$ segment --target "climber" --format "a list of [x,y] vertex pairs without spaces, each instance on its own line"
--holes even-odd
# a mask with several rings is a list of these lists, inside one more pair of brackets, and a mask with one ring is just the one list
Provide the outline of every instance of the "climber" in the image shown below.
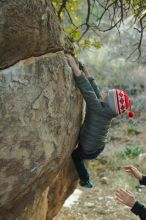
[[[139,216],[141,220],[146,220],[146,207],[139,202],[135,200],[134,195],[130,192],[124,189],[118,189],[116,192],[116,196],[118,201],[127,206],[131,208],[131,210],[135,215]],[[146,185],[146,176],[143,175],[137,168],[130,165],[124,167],[125,171],[131,174],[138,180],[141,185]]]
[[[105,146],[105,141],[111,120],[115,117],[125,112],[130,106],[131,110],[131,105],[130,100],[127,94],[123,91],[118,89],[114,89],[110,90],[106,93],[101,94],[98,88],[93,77],[92,78],[87,67],[83,66],[79,69],[75,59],[70,54],[66,54],[67,60],[72,70],[76,84],[84,98],[86,103],[86,113],[84,121],[80,130],[78,147],[73,151],[72,156],[74,163],[80,179],[80,185],[87,188],[92,188],[93,186],[90,180],[88,172],[86,167],[84,163],[84,159],[95,159],[103,150]],[[130,111],[128,116],[132,117],[134,116],[134,112]],[[79,70],[82,69],[82,71]]]

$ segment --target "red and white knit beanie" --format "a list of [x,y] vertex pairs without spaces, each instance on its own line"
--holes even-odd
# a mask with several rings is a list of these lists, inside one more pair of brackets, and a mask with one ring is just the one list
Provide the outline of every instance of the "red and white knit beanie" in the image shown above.
[[130,99],[126,92],[122,90],[118,89],[113,89],[108,91],[107,102],[110,108],[117,114],[121,114],[125,112],[128,108],[130,108],[129,117],[134,117],[134,113],[135,112],[131,111],[131,104]]

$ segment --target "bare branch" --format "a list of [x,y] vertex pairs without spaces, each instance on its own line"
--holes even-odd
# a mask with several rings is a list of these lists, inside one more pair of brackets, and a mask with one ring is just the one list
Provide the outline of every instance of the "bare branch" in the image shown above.
[[86,22],[86,27],[85,31],[81,34],[81,36],[77,42],[79,42],[87,32],[89,29],[90,28],[89,21],[91,13],[91,7],[90,0],[87,0],[88,9],[87,13]]
[[66,4],[68,0],[63,0],[62,3],[62,4],[58,12],[58,17],[61,21],[61,12],[64,11],[62,10],[66,8]]
[[65,8],[65,9],[68,15],[70,21],[72,25],[76,27],[78,30],[78,28],[74,23],[70,14],[66,7]]
[[[139,0],[139,2],[136,8],[132,0],[110,0],[112,1],[106,0],[86,0],[87,4],[87,8],[86,17],[82,23],[78,26],[77,26],[72,17],[69,11],[66,6],[68,0],[62,0],[62,4],[58,12],[58,16],[61,20],[61,13],[64,9],[65,10],[70,22],[75,28],[71,34],[78,30],[81,32],[81,36],[77,42],[78,44],[88,31],[92,30],[97,31],[106,32],[111,30],[115,27],[120,35],[119,27],[124,20],[129,14],[131,10],[133,14],[135,19],[135,23],[139,24],[139,28],[134,28],[140,34],[140,38],[138,44],[134,45],[136,46],[140,56],[141,56],[141,49],[142,45],[144,28],[146,28],[146,25],[143,24],[146,22],[145,18],[146,16],[146,6],[143,0]],[[105,16],[109,16],[109,23],[107,27],[103,27],[102,21],[103,21]],[[99,14],[95,14],[95,6],[96,8],[100,7],[100,16]],[[90,18],[92,15],[92,24]],[[135,49],[133,53],[131,54],[135,53]],[[94,20],[93,22],[93,18],[95,18]]]

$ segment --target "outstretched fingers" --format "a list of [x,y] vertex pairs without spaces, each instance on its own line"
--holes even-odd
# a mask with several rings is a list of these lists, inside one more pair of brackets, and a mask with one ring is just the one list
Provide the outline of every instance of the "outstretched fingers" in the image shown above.
[[124,166],[125,171],[134,175],[138,180],[142,180],[143,176],[141,172],[135,167],[130,165],[131,166],[127,165],[129,166]]
[[124,204],[130,207],[132,207],[134,205],[135,201],[135,199],[132,193],[126,190],[122,189],[118,189],[116,192],[116,198],[119,202]]
[[125,171],[131,171],[135,168],[134,167],[130,165],[125,165],[127,166],[124,166]]

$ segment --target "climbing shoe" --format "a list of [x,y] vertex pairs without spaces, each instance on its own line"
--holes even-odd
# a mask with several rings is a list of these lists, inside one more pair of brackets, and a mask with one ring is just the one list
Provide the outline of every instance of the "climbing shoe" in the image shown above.
[[93,187],[92,183],[88,180],[89,181],[84,181],[80,180],[80,185],[83,187],[88,188],[92,188]]

